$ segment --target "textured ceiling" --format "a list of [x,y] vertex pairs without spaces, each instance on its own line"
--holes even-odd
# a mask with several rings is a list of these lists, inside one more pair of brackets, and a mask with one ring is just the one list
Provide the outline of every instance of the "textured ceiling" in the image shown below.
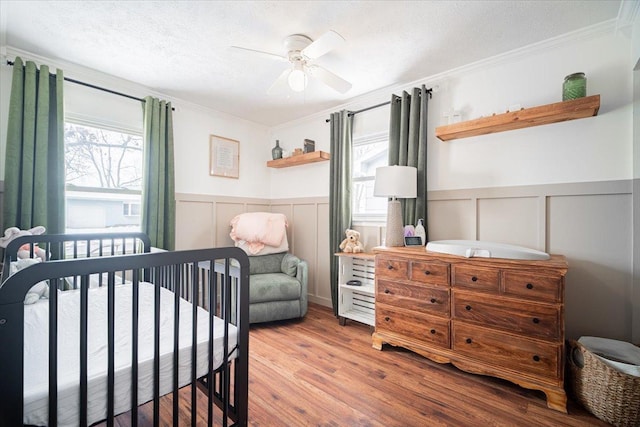
[[[6,45],[50,58],[75,63],[141,84],[159,92],[266,125],[276,125],[348,102],[352,98],[387,86],[406,83],[617,17],[621,0],[517,1],[158,1],[1,1],[0,38]],[[289,34],[303,34],[315,39],[331,28],[347,40],[343,45],[318,59],[317,63],[354,84],[347,94],[340,94],[312,79],[305,92],[270,97],[265,92],[287,64],[251,55],[229,48],[234,45],[281,54],[285,53],[282,41]]]

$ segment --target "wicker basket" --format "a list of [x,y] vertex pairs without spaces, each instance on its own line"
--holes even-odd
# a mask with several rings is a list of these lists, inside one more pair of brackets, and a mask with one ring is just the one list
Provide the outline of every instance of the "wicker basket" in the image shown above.
[[606,364],[577,341],[571,341],[568,360],[570,379],[574,395],[578,402],[594,415],[600,419],[618,427],[635,427],[640,426],[640,378],[623,373]]

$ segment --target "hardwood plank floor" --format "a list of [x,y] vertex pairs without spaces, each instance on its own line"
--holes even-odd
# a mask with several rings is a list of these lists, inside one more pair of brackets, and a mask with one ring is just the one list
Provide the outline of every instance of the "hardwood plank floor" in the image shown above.
[[438,364],[408,351],[386,345],[381,353],[371,347],[370,327],[349,320],[346,326],[340,326],[330,309],[310,303],[308,315],[302,320],[251,326],[250,338],[249,424],[253,426],[535,426],[608,426],[569,399],[568,415],[548,409],[543,392],[524,389],[509,382],[494,378],[466,373],[448,364]]
[[[340,326],[330,309],[310,303],[308,315],[301,320],[252,325],[250,332],[249,425],[258,427],[295,426],[484,426],[607,426],[570,399],[567,414],[548,409],[543,392],[526,389],[499,379],[466,373],[448,364],[438,364],[406,350],[385,345],[382,352],[371,348],[371,327],[348,320],[347,326]],[[168,396],[161,399],[162,425],[171,425],[171,400]],[[180,425],[187,425],[189,386],[180,391],[184,397]],[[152,405],[141,408],[140,426],[150,425]],[[126,416],[118,419],[117,426],[131,426]],[[202,403],[198,403],[198,413],[206,409],[206,401],[201,393]]]

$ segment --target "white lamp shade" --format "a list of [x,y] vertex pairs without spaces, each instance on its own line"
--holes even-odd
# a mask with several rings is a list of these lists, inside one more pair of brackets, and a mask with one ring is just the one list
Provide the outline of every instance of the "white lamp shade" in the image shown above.
[[376,175],[374,187],[374,196],[401,198],[415,198],[417,195],[417,168],[406,166],[387,166],[376,168]]

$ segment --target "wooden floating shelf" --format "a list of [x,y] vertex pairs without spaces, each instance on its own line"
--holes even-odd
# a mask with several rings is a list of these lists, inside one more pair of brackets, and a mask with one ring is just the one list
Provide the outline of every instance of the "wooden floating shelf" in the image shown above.
[[530,127],[596,116],[600,106],[600,94],[587,97],[519,110],[449,125],[437,127],[435,132],[437,137],[443,141],[448,141],[454,139],[476,136],[505,131]]
[[285,158],[268,161],[267,164],[268,167],[277,168],[282,168],[296,166],[311,163],[330,160],[330,154],[326,152],[320,151],[316,151],[308,153]]

